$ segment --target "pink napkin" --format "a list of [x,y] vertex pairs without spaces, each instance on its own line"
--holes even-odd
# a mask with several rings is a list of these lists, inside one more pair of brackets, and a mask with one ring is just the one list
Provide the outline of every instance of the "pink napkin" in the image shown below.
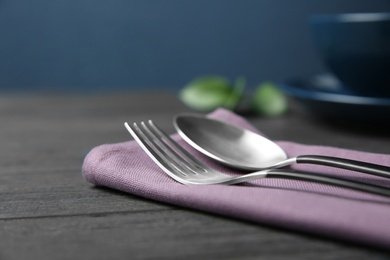
[[[150,199],[180,206],[218,214],[253,222],[275,226],[292,230],[374,246],[386,248],[390,248],[390,198],[335,186],[317,183],[295,180],[273,178],[259,179],[246,184],[228,186],[224,185],[193,185],[189,186],[178,183],[165,174],[147,155],[134,140],[120,143],[101,145],[91,150],[85,159],[82,170],[85,180],[95,185],[108,187]],[[390,165],[390,155],[369,153],[331,147],[305,145],[279,140],[278,144],[291,156],[306,154],[328,155],[342,157],[385,165]],[[390,180],[361,173],[321,166],[305,164],[292,166],[296,169],[350,178],[390,188]],[[227,110],[219,109],[208,116],[220,119],[259,132],[243,118]],[[177,135],[177,134],[173,134],[174,139],[194,154],[213,167],[228,172],[232,171],[206,158],[190,147]]]

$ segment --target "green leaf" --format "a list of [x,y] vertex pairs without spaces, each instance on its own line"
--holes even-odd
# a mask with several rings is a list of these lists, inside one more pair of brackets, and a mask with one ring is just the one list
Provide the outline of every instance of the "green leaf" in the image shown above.
[[206,76],[203,76],[195,79],[189,83],[180,91],[179,96],[183,103],[192,108],[196,110],[203,111],[210,111],[219,107],[224,106],[226,102],[232,94],[233,88],[230,83],[229,80],[223,77],[215,75],[210,75]]
[[287,100],[285,96],[276,86],[276,85],[270,82],[264,82],[258,86],[253,96],[252,103],[252,108],[256,113],[267,116],[277,116],[282,114],[286,112],[287,108]]

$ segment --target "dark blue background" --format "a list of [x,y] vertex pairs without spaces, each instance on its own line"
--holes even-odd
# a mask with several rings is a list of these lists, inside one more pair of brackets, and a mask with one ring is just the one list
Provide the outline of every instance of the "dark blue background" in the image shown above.
[[93,90],[131,88],[153,89],[158,88],[178,89],[191,79],[199,75],[212,73],[224,75],[232,79],[239,75],[246,76],[250,86],[264,80],[274,80],[278,81],[297,76],[303,76],[323,71],[324,67],[316,52],[309,35],[308,19],[311,14],[322,13],[390,11],[390,0],[330,0],[324,1],[302,0],[88,0],[0,0],[0,88],[33,90],[47,88],[55,90]]

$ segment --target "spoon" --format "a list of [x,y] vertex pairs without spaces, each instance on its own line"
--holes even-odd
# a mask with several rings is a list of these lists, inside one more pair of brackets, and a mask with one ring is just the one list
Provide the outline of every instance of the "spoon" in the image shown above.
[[390,167],[342,158],[314,155],[301,155],[292,158],[288,158],[286,153],[277,144],[254,132],[228,123],[213,119],[201,115],[191,114],[180,114],[174,118],[174,126],[181,137],[194,148],[209,157],[225,165],[238,169],[255,171],[273,168],[279,168],[296,163],[301,164],[316,164],[357,171],[383,177],[390,178]]

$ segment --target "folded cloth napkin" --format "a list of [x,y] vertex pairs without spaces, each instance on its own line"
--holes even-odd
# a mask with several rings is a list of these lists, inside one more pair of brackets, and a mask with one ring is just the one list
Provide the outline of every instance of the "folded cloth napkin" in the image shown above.
[[[382,196],[330,185],[289,179],[269,178],[256,180],[246,184],[236,185],[183,185],[172,179],[159,168],[148,156],[134,140],[120,143],[101,145],[91,150],[84,160],[82,171],[85,180],[95,185],[108,187],[154,200],[249,221],[352,242],[384,248],[390,248],[390,198]],[[291,156],[306,154],[328,155],[360,160],[383,165],[390,165],[390,154],[377,154],[331,147],[306,145],[280,140],[278,144]],[[354,179],[390,188],[390,179],[330,167],[306,164],[291,166],[295,169]],[[232,123],[260,133],[259,131],[243,118],[229,111],[219,108],[208,116]],[[233,169],[228,169],[205,157],[187,145],[178,135],[174,133],[173,138],[192,153],[214,168],[227,172],[234,173]]]

